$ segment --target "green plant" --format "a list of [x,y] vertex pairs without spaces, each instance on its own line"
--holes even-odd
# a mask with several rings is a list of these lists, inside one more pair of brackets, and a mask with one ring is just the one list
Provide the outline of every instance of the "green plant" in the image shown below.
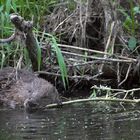
[[92,98],[96,98],[97,96],[96,90],[94,89],[92,89],[92,92],[90,96],[89,95],[90,100]]
[[123,21],[123,26],[126,31],[130,34],[130,37],[128,42],[128,46],[130,50],[134,50],[136,47],[137,42],[138,42],[135,36],[136,34],[137,29],[139,28],[139,24],[137,20],[135,18],[137,14],[140,14],[140,8],[139,6],[135,6],[134,3],[134,1],[133,0],[129,0],[130,10],[130,14],[129,14],[121,7],[119,10],[123,15],[125,18],[124,23]]
[[[0,16],[1,18],[0,23],[2,28],[10,27],[9,24],[10,26],[9,22],[10,24],[9,17],[10,13],[19,13],[19,14],[27,19],[27,18],[30,19],[33,17],[34,17],[35,25],[39,26],[40,21],[41,21],[43,16],[48,13],[51,13],[50,9],[53,9],[51,8],[56,6],[55,5],[60,1],[56,0],[46,0],[42,1],[38,0],[1,0],[0,3]],[[6,33],[6,31],[3,32]]]
[[134,6],[134,4],[132,0],[129,0],[130,8],[130,14],[127,12],[126,11],[124,8],[120,7],[120,9],[118,9],[123,15],[125,18],[124,23],[123,21],[123,26],[130,34],[134,36],[136,32],[136,29],[138,29],[139,25],[136,19],[135,18],[136,14],[139,14],[140,12],[140,8],[138,6]]
[[[34,16],[34,20],[36,27],[39,27],[41,18],[46,14],[44,13],[50,13],[50,11],[51,7],[56,6],[54,5],[60,1],[54,0],[46,0],[42,1],[38,0],[1,0],[0,3],[0,14],[1,18],[0,23],[1,28],[0,33],[0,38],[4,38],[11,35],[12,34],[11,31],[13,32],[11,27],[10,18],[9,20],[10,13],[14,13],[12,12],[18,13],[26,19],[31,19],[33,15]],[[15,66],[17,61],[18,60],[21,53],[23,54],[24,58],[23,58],[25,65],[30,65],[30,62],[29,55],[26,49],[20,44],[20,47],[18,43],[11,43],[13,44],[0,45],[1,46],[0,51],[0,62],[1,68],[6,65],[10,65]],[[51,38],[52,46],[52,47],[56,53],[57,58],[60,69],[61,74],[63,83],[65,88],[66,88],[66,85],[68,85],[68,81],[66,65],[60,49],[57,44],[56,40],[52,35],[48,34],[47,33],[48,38]],[[38,49],[37,51],[38,53],[37,57],[38,61],[38,70],[40,70],[41,64],[41,49],[39,46],[41,43],[36,40],[37,41]],[[37,29],[36,32],[39,32]],[[12,60],[12,64],[11,62]]]
[[[42,45],[42,40],[46,40],[46,41],[51,43],[52,51],[54,51],[56,54],[56,56],[59,67],[60,70],[63,83],[63,84],[65,88],[69,85],[68,80],[67,70],[65,62],[63,56],[61,52],[61,49],[58,47],[56,39],[53,35],[43,32],[39,31],[35,29],[35,33],[38,34],[35,36],[40,36],[40,40],[41,42],[38,42],[38,46],[40,44]],[[39,62],[41,58],[41,49],[39,53],[40,55]],[[46,57],[46,62],[48,62],[47,55]],[[39,35],[42,34],[41,36]]]
[[56,40],[52,35],[48,34],[49,38],[50,36],[52,41],[52,46],[56,53],[57,58],[59,66],[61,73],[61,75],[64,87],[66,88],[66,85],[68,85],[68,81],[67,70],[65,62],[60,49],[57,44]]

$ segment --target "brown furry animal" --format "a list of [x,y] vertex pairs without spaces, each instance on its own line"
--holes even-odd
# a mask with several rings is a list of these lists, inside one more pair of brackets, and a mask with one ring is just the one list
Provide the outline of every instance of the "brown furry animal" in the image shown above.
[[1,70],[0,71],[0,104],[6,106],[8,106],[12,108],[20,107],[24,107],[28,110],[33,109],[31,108],[43,107],[47,105],[47,104],[54,103],[61,104],[61,99],[60,101],[59,95],[57,90],[52,84],[45,80],[36,76],[31,72],[24,70],[17,70],[17,71],[13,68],[5,68]]

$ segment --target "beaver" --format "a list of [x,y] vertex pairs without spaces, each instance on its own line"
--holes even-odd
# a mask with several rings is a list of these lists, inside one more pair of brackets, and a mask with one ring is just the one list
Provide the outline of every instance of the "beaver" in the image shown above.
[[41,78],[40,78],[33,73],[29,71],[21,69],[22,70],[17,70],[13,68],[9,67],[1,70],[0,71],[0,105],[6,106],[12,108],[23,107],[27,110],[31,110],[33,108],[37,108],[46,106],[47,104],[54,103],[61,105],[61,100],[59,96],[59,94],[56,88],[49,82]]

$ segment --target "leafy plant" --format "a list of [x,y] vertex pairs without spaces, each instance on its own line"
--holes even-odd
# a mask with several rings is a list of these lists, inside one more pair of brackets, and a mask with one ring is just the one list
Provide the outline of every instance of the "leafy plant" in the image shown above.
[[131,35],[128,41],[128,46],[130,50],[134,50],[136,48],[137,40],[135,36],[136,34],[136,30],[138,29],[139,25],[139,24],[135,18],[136,15],[139,14],[140,14],[140,7],[138,6],[134,6],[134,4],[133,0],[129,0],[130,8],[130,13],[129,15],[126,11],[125,13],[125,9],[122,8],[118,10],[125,16],[125,22],[124,20],[123,26],[130,34]]
[[138,29],[139,25],[136,19],[135,18],[136,14],[139,14],[140,12],[140,8],[138,6],[134,6],[133,0],[129,0],[130,6],[130,14],[127,13],[124,8],[121,7],[120,9],[117,9],[124,15],[125,19],[123,23],[123,27],[133,36],[135,35],[136,29]]
[[[46,0],[42,1],[38,0],[1,0],[0,3],[0,14],[1,18],[0,23],[1,28],[0,32],[1,34],[0,38],[3,38],[11,35],[11,30],[12,30],[10,21],[9,16],[11,15],[9,14],[14,12],[19,14],[27,19],[28,17],[30,20],[33,15],[34,17],[35,26],[36,24],[38,28],[39,27],[41,18],[45,15],[46,12],[51,13],[50,9],[54,6],[60,1],[56,0]],[[17,60],[18,60],[21,53],[21,51],[22,51],[24,58],[24,63],[27,65],[31,64],[30,63],[29,55],[26,49],[22,47],[19,47],[18,42],[17,44],[15,43],[16,44],[5,45],[1,45],[0,52],[0,64],[2,68],[5,64],[7,65],[11,65],[11,60],[13,61],[12,65],[16,66],[15,65]],[[68,79],[66,65],[60,49],[57,44],[56,40],[52,35],[48,34],[47,35],[50,39],[51,37],[52,47],[56,53],[57,58],[60,69],[61,74],[63,83],[65,88],[66,88],[66,85],[68,85]],[[39,46],[40,44],[41,43],[36,40],[38,45],[38,51],[37,49],[38,55],[37,54],[38,63],[38,70],[40,70],[41,64],[41,49]]]
[[129,49],[133,51],[136,47],[137,42],[136,38],[132,36],[132,38],[131,36],[128,42],[128,45]]

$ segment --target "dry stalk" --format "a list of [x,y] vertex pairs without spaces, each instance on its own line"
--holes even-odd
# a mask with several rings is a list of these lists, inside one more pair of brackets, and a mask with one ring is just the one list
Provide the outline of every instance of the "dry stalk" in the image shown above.
[[95,86],[92,86],[91,89],[94,89],[104,91],[102,90],[115,92],[117,93],[114,93],[112,97],[116,97],[118,95],[125,94],[124,98],[122,99],[125,99],[127,97],[128,93],[132,93],[138,91],[140,91],[140,88],[136,88],[128,90],[122,89],[113,89],[109,87],[105,87],[103,86],[99,87]]
[[118,61],[117,66],[117,82],[120,83],[120,63]]
[[[71,79],[76,79],[89,80],[87,81],[95,79],[102,74],[100,73],[98,74],[97,74],[93,76],[88,75],[78,76],[76,75],[72,76],[68,75],[67,77]],[[34,73],[37,74],[44,74],[53,76],[57,76],[61,77],[61,74],[57,73],[50,72],[42,71],[38,71]]]
[[[62,105],[68,105],[76,103],[77,103],[92,102],[90,101],[94,102],[92,101],[97,102],[102,101],[109,102],[107,101],[112,102],[116,102],[123,103],[121,102],[126,103],[130,103],[128,104],[136,103],[140,103],[140,99],[135,100],[137,99],[134,100],[126,99],[110,98],[93,98],[91,99],[81,99],[75,100],[64,102],[62,102]],[[56,104],[50,104],[48,105],[43,109],[52,108],[60,107]]]
[[64,51],[61,51],[63,55],[64,54],[70,55],[73,56],[71,55],[85,58],[89,58],[95,60],[105,61],[112,62],[116,62],[129,63],[134,63],[138,61],[136,60],[135,62],[135,59],[129,60],[127,60],[123,59],[125,60],[121,59],[109,58],[96,57],[92,56],[88,56],[80,54],[73,53]]
[[72,17],[73,13],[71,14],[61,22],[56,26],[58,27],[55,27],[54,31],[55,33],[57,29],[61,26]]
[[[64,48],[75,49],[88,52],[90,53],[94,53],[104,55],[108,55],[109,57],[112,56],[110,53],[105,52],[91,49],[84,48],[76,46],[68,45],[62,44],[58,44],[59,47]],[[113,55],[117,57],[117,58],[129,60],[134,60],[132,61],[137,62],[137,60],[133,58],[122,56],[116,56],[115,54]],[[44,44],[45,44],[45,43],[44,42]]]
[[[105,28],[104,26],[105,32],[105,37],[106,35],[105,39],[106,37],[105,41],[106,45],[105,43],[105,51],[103,52],[107,53],[110,49],[111,50],[111,54],[114,54],[114,46],[117,34],[118,34],[119,30],[119,26],[118,26],[119,24],[117,20],[116,13],[116,9],[115,4],[112,4],[114,3],[109,1],[109,0],[100,0],[100,2],[102,6],[104,11],[105,23]],[[99,71],[102,72],[104,65],[103,63],[100,67]],[[108,55],[104,55],[104,58],[108,57],[106,56]]]
[[133,63],[129,64],[129,66],[124,80],[120,83],[119,84],[118,86],[121,86],[127,79],[131,69],[132,64]]

